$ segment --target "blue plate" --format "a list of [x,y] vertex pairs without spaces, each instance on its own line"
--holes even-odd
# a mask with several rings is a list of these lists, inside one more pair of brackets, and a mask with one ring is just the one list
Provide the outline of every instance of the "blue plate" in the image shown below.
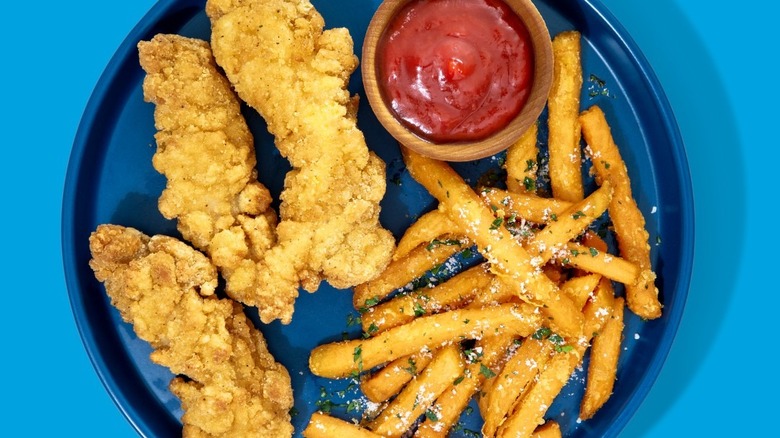
[[[141,435],[152,437],[180,436],[180,403],[166,388],[172,376],[168,370],[149,361],[150,346],[136,337],[130,325],[123,323],[89,268],[88,236],[101,222],[136,227],[146,233],[178,236],[175,224],[162,218],[157,209],[157,200],[166,182],[150,165],[154,147],[153,105],[143,102],[141,85],[143,79],[135,44],[161,32],[209,39],[209,23],[203,12],[204,0],[162,0],[141,20],[115,54],[96,87],[86,109],[75,140],[66,179],[63,206],[63,254],[67,284],[73,311],[86,349],[104,385],[126,417]],[[577,414],[585,373],[579,370],[548,412],[569,436],[615,436],[620,432],[647,394],[663,365],[681,318],[689,284],[693,257],[693,208],[691,184],[683,145],[672,113],[661,88],[644,57],[612,15],[596,0],[536,1],[553,34],[575,28],[583,33],[583,107],[598,103],[605,112],[629,169],[635,196],[647,220],[664,311],[662,318],[646,323],[627,311],[624,343],[614,395],[590,421],[578,422]],[[356,417],[343,404],[360,394],[350,382],[321,379],[309,374],[307,363],[309,351],[318,344],[358,335],[358,327],[347,324],[350,315],[354,316],[350,292],[337,290],[325,285],[317,293],[300,295],[292,324],[258,325],[267,338],[271,352],[290,370],[296,399],[293,419],[298,435],[323,400],[331,400],[335,416]],[[369,144],[387,163],[388,188],[380,221],[398,237],[419,214],[434,207],[434,200],[406,173],[395,143],[374,117],[364,99],[358,117]],[[345,0],[333,2],[313,0],[329,27],[348,26],[355,41],[355,53],[360,53],[364,32],[379,0]],[[276,151],[261,119],[247,107],[244,112],[256,137],[260,179],[277,198],[290,165]],[[472,163],[460,163],[454,167],[472,182],[498,168],[499,156]],[[467,436],[481,425],[479,414],[465,412],[457,436]],[[358,94],[363,92],[359,71],[352,78],[350,89]],[[248,314],[257,322],[255,309],[248,309]]]

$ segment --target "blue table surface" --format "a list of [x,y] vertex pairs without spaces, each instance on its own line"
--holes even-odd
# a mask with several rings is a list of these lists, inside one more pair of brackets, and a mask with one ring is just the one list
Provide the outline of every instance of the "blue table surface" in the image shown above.
[[[772,272],[778,272],[774,234],[776,191],[771,191],[780,163],[776,106],[780,98],[774,59],[779,52],[775,35],[778,8],[756,0],[735,3],[670,0],[645,1],[603,0],[634,38],[654,68],[673,107],[685,141],[694,185],[696,213],[696,256],[692,284],[684,317],[669,358],[656,384],[621,436],[633,437],[773,435],[770,413],[777,406],[778,383],[773,328],[778,319],[780,287]],[[6,204],[2,216],[5,244],[0,252],[4,289],[0,322],[6,346],[0,362],[4,405],[0,418],[10,436],[137,436],[101,385],[82,346],[69,305],[61,260],[60,217],[63,181],[73,138],[89,95],[115,49],[154,2],[150,0],[114,2],[75,0],[68,2],[11,2],[5,7],[2,77],[6,105],[0,142],[8,153],[0,176]]]

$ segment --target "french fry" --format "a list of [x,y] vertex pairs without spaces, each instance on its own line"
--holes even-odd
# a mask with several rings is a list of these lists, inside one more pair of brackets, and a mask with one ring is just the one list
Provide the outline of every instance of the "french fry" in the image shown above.
[[537,428],[533,433],[532,438],[561,438],[561,432],[560,427],[558,423],[554,421],[549,420]]
[[306,428],[302,433],[304,438],[325,438],[342,437],[365,438],[381,438],[381,436],[350,422],[339,419],[320,412],[315,412],[312,416]]
[[[532,337],[524,340],[522,344],[509,359],[490,387],[483,388],[483,395],[479,400],[479,405],[484,419],[483,434],[487,436],[494,436],[497,429],[516,404],[517,400],[525,389],[546,365],[553,349],[553,343],[546,340],[536,339]],[[561,287],[561,292],[569,295],[578,307],[584,307],[590,295],[600,283],[601,276],[594,274],[569,279]]]
[[483,395],[479,400],[480,409],[484,422],[482,431],[484,436],[490,437],[495,436],[496,431],[512,408],[518,398],[523,391],[545,366],[550,357],[552,350],[552,343],[545,340],[538,340],[530,338],[526,338],[521,345],[509,359],[500,372],[498,372],[493,384],[487,390],[483,390]]
[[577,307],[581,308],[586,305],[586,303],[590,295],[600,283],[602,276],[598,274],[589,274],[571,278],[561,286],[561,292],[566,294],[571,297]]
[[626,285],[626,296],[628,307],[636,314],[645,319],[654,319],[661,316],[662,306],[658,298],[658,290],[655,284],[656,275],[653,271],[650,256],[649,235],[645,227],[645,220],[634,199],[626,166],[615,143],[603,112],[598,106],[594,106],[580,114],[583,135],[591,151],[591,157],[597,178],[600,182],[609,181],[614,189],[614,194],[609,210],[617,238],[621,256],[638,265],[640,269],[639,279],[634,283]]
[[454,344],[445,347],[437,352],[434,358],[418,377],[409,383],[387,407],[373,420],[368,424],[369,428],[379,435],[390,437],[399,437],[405,434],[419,417],[425,413],[439,396],[451,385],[453,381],[463,374],[465,364],[458,345]]
[[615,299],[613,286],[609,279],[602,277],[592,296],[585,306],[583,310],[586,319],[585,326],[585,333],[592,338],[598,334],[609,319],[611,315]]
[[362,331],[371,335],[408,322],[418,316],[435,313],[452,308],[459,307],[472,300],[481,290],[489,285],[493,276],[487,270],[485,265],[481,264],[456,275],[432,288],[427,288],[396,297],[386,302],[369,309],[361,315]]
[[539,266],[550,260],[555,252],[559,252],[566,243],[580,234],[595,220],[607,210],[611,197],[611,186],[607,182],[585,199],[574,204],[565,210],[561,215],[554,218],[527,243],[528,254],[535,258],[539,257],[538,261],[531,260]]
[[480,191],[480,195],[487,204],[503,209],[510,214],[514,214],[519,218],[535,223],[545,223],[549,221],[553,215],[561,214],[564,210],[570,207],[572,203],[553,198],[544,198],[532,194],[520,193],[515,193],[495,188],[486,188]]
[[399,288],[403,287],[435,266],[444,262],[462,249],[461,245],[438,245],[433,247],[419,246],[399,260],[393,260],[379,276],[354,288],[353,303],[356,309],[365,310],[370,306],[366,304],[375,303],[386,297]]
[[571,374],[580,360],[580,355],[574,352],[553,354],[546,367],[540,374],[536,382],[529,386],[522,396],[515,410],[498,429],[496,436],[517,438],[522,437],[530,437],[535,429],[544,422],[544,416],[548,408],[564,386],[568,381]]
[[553,80],[548,101],[548,127],[549,173],[553,196],[567,201],[576,202],[582,199],[584,195],[581,166],[580,129],[578,118],[580,107],[580,97],[582,85],[581,48],[580,34],[576,31],[567,31],[556,35],[552,42],[553,52]]
[[469,364],[465,373],[451,384],[436,401],[434,411],[436,415],[428,417],[421,423],[414,436],[418,438],[425,437],[446,437],[449,431],[457,421],[461,412],[465,409],[473,395],[489,380],[496,375],[500,364],[506,356],[506,352],[517,339],[511,335],[501,334],[499,335],[486,337],[476,343],[476,349],[481,349],[482,355],[478,361]]
[[544,275],[531,262],[531,257],[493,215],[489,207],[485,206],[477,195],[454,170],[445,163],[433,160],[403,147],[402,152],[408,169],[413,177],[425,187],[440,203],[449,216],[479,248],[497,274],[503,276],[516,290],[517,295],[524,299],[544,306],[542,311],[549,320],[555,331],[566,336],[577,336],[582,332],[583,316],[567,296],[559,293],[557,285]]
[[484,309],[467,309],[455,310],[418,318],[406,324],[382,332],[371,338],[342,341],[318,346],[311,353],[309,360],[310,371],[317,376],[329,378],[344,378],[374,367],[420,351],[425,347],[433,349],[455,340],[474,339],[500,331],[517,336],[526,336],[541,326],[542,318],[532,305],[524,304],[507,304]]
[[597,234],[592,231],[587,231],[583,236],[581,240],[582,245],[588,247],[592,247],[600,251],[605,253],[609,251],[607,243]]
[[470,308],[481,308],[509,302],[517,296],[512,287],[508,285],[501,279],[491,274],[491,281],[488,287],[481,289],[477,294],[472,302],[467,306]]
[[608,278],[627,285],[635,283],[639,277],[640,271],[639,267],[635,264],[623,258],[609,254],[603,251],[599,251],[593,247],[587,247],[576,243],[570,242],[566,246],[570,254],[562,259],[568,265],[590,273],[596,273]]
[[433,352],[426,351],[399,358],[389,363],[366,379],[363,379],[360,384],[362,391],[367,399],[375,403],[380,403],[385,401],[397,393],[423,369],[428,365],[433,358]]
[[586,304],[583,311],[585,315],[585,335],[580,338],[567,338],[567,349],[552,355],[546,368],[539,374],[538,378],[521,396],[513,411],[499,428],[496,437],[527,437],[531,435],[535,427],[543,423],[545,413],[581,361],[591,339],[599,333],[611,314],[614,301],[613,289],[608,279],[602,277],[594,294]]
[[538,127],[535,122],[528,129],[516,142],[508,148],[505,162],[505,166],[507,173],[506,184],[509,191],[516,193],[535,193],[538,167],[538,148],[537,143]]
[[584,420],[590,419],[606,402],[612,394],[615,382],[623,330],[623,313],[624,301],[622,297],[618,297],[614,301],[611,317],[605,324],[599,335],[592,341],[590,360],[585,391],[580,406],[580,418]]
[[[446,234],[459,234],[454,232],[457,228],[447,215],[438,210],[432,210],[418,218],[405,232],[397,244],[396,249],[393,255],[393,260],[397,260],[406,256],[414,249],[423,244],[433,246],[437,244],[455,244],[456,236],[450,236],[446,239],[439,239],[440,243],[434,240]],[[461,246],[465,245],[465,242],[460,242]]]

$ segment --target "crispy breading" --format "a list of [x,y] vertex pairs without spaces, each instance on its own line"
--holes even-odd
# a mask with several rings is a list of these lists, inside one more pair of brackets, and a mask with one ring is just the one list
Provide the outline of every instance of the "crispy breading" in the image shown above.
[[[306,290],[313,291],[323,278],[337,288],[351,287],[373,278],[388,264],[395,244],[392,235],[379,224],[379,203],[385,192],[385,167],[383,161],[368,150],[363,134],[357,127],[356,116],[357,99],[349,94],[347,84],[358,63],[350,33],[344,28],[324,30],[324,19],[307,0],[209,0],[205,9],[212,23],[212,48],[216,59],[240,97],[263,116],[281,154],[289,160],[293,169],[286,177],[282,195],[276,245],[266,255],[266,260],[273,260],[290,283],[299,279]],[[266,287],[281,293],[289,286],[280,282],[278,272],[271,268],[272,275],[260,269],[255,272],[246,269],[246,286],[259,279]]]
[[234,283],[242,284],[243,276],[233,274],[247,263],[253,265],[262,261],[265,253],[275,242],[276,213],[270,208],[271,196],[267,189],[257,181],[255,153],[252,136],[240,111],[240,103],[227,80],[218,70],[207,42],[174,35],[157,35],[151,41],[138,43],[140,64],[147,73],[143,84],[145,100],[155,103],[155,117],[157,150],[153,157],[154,168],[167,177],[167,185],[159,200],[159,209],[167,219],[178,219],[178,228],[184,238],[209,255],[225,278],[229,295],[247,304],[260,307],[262,313],[289,321],[297,291],[286,294],[276,294],[261,287],[239,294],[232,294]]
[[242,307],[231,300],[216,298],[217,270],[206,256],[177,239],[165,236],[149,237],[135,229],[112,225],[100,225],[89,240],[92,257],[90,265],[99,281],[103,282],[113,305],[118,309],[123,320],[132,324],[137,335],[153,346],[152,361],[169,368],[176,376],[169,388],[182,400],[184,437],[290,437],[293,432],[289,411],[293,402],[290,378],[287,370],[272,357],[261,334],[244,315]]

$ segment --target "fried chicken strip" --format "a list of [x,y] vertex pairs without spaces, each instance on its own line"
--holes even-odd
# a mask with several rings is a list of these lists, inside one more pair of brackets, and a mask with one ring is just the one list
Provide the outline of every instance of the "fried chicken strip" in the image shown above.
[[356,121],[357,99],[350,96],[347,84],[358,63],[350,33],[344,28],[324,30],[324,19],[307,0],[208,0],[206,10],[212,24],[212,47],[215,57],[239,96],[263,116],[281,154],[290,161],[294,169],[286,176],[277,231],[277,243],[265,258],[275,260],[278,265],[292,267],[283,275],[269,275],[262,265],[254,274],[265,286],[282,293],[298,280],[311,292],[323,278],[337,288],[351,287],[373,278],[389,263],[394,244],[393,236],[378,223],[379,203],[385,192],[385,166],[381,159],[369,151]]
[[[145,100],[155,103],[155,117],[157,150],[153,158],[154,168],[167,177],[167,185],[159,200],[159,209],[167,219],[178,219],[178,228],[183,237],[199,249],[207,253],[226,279],[228,295],[242,302],[259,308],[265,322],[278,317],[286,323],[290,321],[298,289],[291,289],[282,294],[265,288],[253,278],[247,286],[245,271],[254,271],[256,264],[263,263],[265,253],[275,242],[276,213],[270,208],[271,196],[267,189],[257,181],[253,138],[240,111],[240,104],[225,77],[218,71],[207,42],[174,35],[157,35],[150,41],[141,41],[138,46],[141,66],[148,73],[143,84]],[[277,270],[275,275],[283,275],[284,270]]]
[[204,255],[179,240],[165,236],[149,237],[135,229],[112,225],[101,225],[90,237],[89,243],[92,254],[90,265],[99,281],[103,282],[113,305],[118,309],[123,320],[132,324],[137,336],[153,345],[152,361],[169,368],[177,376],[170,384],[171,391],[180,398],[185,412],[182,418],[184,437],[290,437],[293,432],[289,412],[293,402],[290,378],[286,369],[271,356],[261,333],[247,320],[240,305],[230,300],[217,298],[214,294],[217,283],[217,269]]

